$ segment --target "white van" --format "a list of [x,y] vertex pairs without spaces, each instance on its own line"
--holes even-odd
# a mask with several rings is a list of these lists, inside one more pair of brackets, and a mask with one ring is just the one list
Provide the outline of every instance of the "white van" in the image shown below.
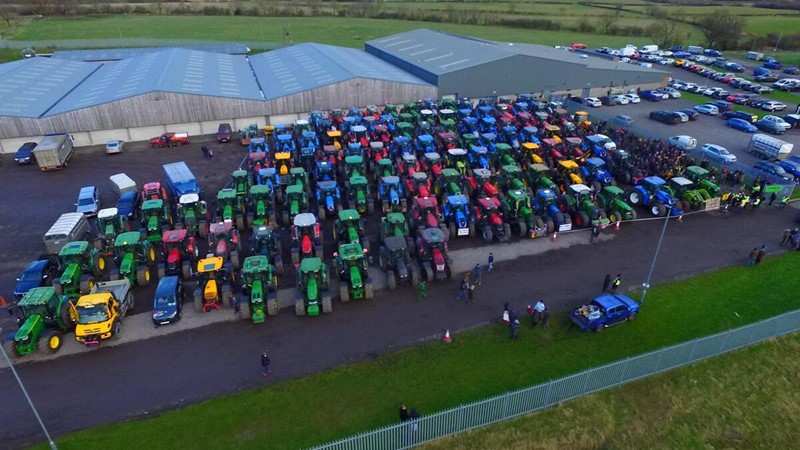
[[64,213],[59,218],[43,237],[43,241],[49,254],[57,254],[69,242],[88,239],[90,232],[90,226],[88,221],[83,213]]
[[659,48],[658,45],[645,45],[640,49],[639,53],[648,54],[652,54],[658,52]]
[[668,145],[685,151],[689,151],[694,150],[697,146],[697,140],[691,136],[685,135],[680,135],[668,138]]

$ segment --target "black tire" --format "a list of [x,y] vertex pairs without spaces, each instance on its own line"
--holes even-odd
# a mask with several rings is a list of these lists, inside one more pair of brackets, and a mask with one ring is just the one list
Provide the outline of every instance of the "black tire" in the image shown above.
[[239,252],[235,250],[231,250],[230,253],[230,260],[233,267],[236,270],[240,269],[240,261]]
[[232,286],[229,284],[224,284],[221,290],[221,294],[223,306],[227,308],[231,307],[232,303],[233,293]]
[[523,237],[527,236],[527,226],[525,222],[521,219],[520,219],[516,222],[517,226],[517,230],[518,236]]
[[651,214],[655,217],[660,217],[665,215],[666,211],[666,209],[664,205],[660,204],[655,204],[651,205],[650,210]]
[[616,223],[622,220],[622,214],[617,210],[611,210],[608,216],[609,220],[612,224]]
[[605,327],[604,325],[600,325],[594,330],[596,334],[597,333],[602,333],[604,331]]
[[200,287],[194,291],[193,298],[193,302],[196,312],[198,312],[199,313],[203,311],[203,306],[204,306],[202,298],[202,293],[200,289]]
[[49,353],[53,354],[58,352],[61,348],[64,340],[63,336],[61,332],[57,330],[51,330],[40,337],[38,345],[44,344],[44,349]]
[[60,278],[56,278],[52,280],[51,285],[54,289],[56,294],[58,295],[62,295],[63,293],[63,287],[60,281]]
[[640,193],[636,191],[631,191],[628,195],[629,203],[634,206],[637,206],[641,204],[643,199]]
[[95,278],[90,275],[83,275],[80,280],[79,290],[83,294],[89,294],[95,285]]
[[322,311],[325,315],[332,312],[332,299],[330,294],[326,292],[326,293],[323,294],[322,299]]
[[291,261],[292,265],[298,265],[300,261],[300,256],[299,249],[295,247],[294,246],[291,250]]
[[120,337],[121,330],[121,326],[119,321],[117,321],[113,324],[112,328],[112,332],[111,339],[114,340],[118,340]]
[[584,211],[580,211],[575,216],[576,220],[575,221],[578,228],[585,228],[590,226],[591,224],[589,216]]
[[190,280],[192,276],[192,265],[190,261],[183,261],[182,264],[181,269],[181,273],[182,275],[184,280]]
[[340,284],[339,289],[340,297],[340,301],[345,303],[349,302],[350,298],[349,291],[349,285],[347,281],[341,281]]
[[20,356],[19,355],[16,349],[16,344],[12,337],[3,342],[3,347],[5,351],[5,352],[9,357],[10,358],[14,358],[18,356]]
[[413,287],[417,287],[420,281],[420,275],[419,268],[415,265],[411,265],[410,270],[409,268],[410,274],[410,279],[412,286]]
[[425,279],[428,283],[434,280],[434,275],[432,267],[430,262],[426,262],[424,263],[423,264],[423,268],[425,272]]
[[295,307],[295,314],[298,316],[302,316],[306,315],[305,301],[304,300],[303,295],[298,292],[296,294],[294,303]]
[[632,320],[636,319],[636,318],[638,314],[637,312],[632,312],[634,313],[631,313],[627,320]]
[[492,242],[493,238],[493,233],[490,226],[486,226],[481,230],[483,240],[486,242]]
[[450,221],[448,225],[448,230],[449,236],[453,236],[453,237],[457,236],[457,231],[455,223],[452,221]]
[[272,317],[277,315],[279,311],[279,306],[277,298],[275,292],[271,292],[267,294],[266,312],[268,316]]
[[544,223],[547,229],[547,233],[552,233],[557,231],[555,224],[552,218],[550,217],[545,217],[544,219]]
[[164,262],[157,265],[157,275],[159,279],[163,279],[166,275]]
[[374,298],[374,284],[371,278],[367,278],[365,282],[364,288],[365,290],[365,299],[369,300]]
[[285,228],[286,227],[290,227],[291,225],[288,211],[284,211],[282,214],[282,222]]
[[476,227],[474,222],[470,222],[469,226],[468,227],[468,236],[470,237],[474,237],[476,232]]
[[71,301],[66,301],[61,304],[59,312],[59,316],[61,323],[65,326],[60,330],[65,331],[71,330],[76,325],[72,317],[71,308]]
[[136,281],[138,286],[148,286],[150,283],[150,268],[143,264],[137,267],[136,274]]
[[391,269],[387,271],[387,284],[388,290],[392,291],[397,289],[397,277],[394,271],[394,270]]

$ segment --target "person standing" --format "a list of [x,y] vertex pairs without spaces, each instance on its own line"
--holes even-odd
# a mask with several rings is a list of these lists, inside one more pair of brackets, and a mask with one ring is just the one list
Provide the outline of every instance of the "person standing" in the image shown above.
[[757,252],[755,257],[754,262],[756,265],[760,264],[761,260],[762,260],[766,253],[767,246],[766,245],[762,245],[762,246]]
[[603,288],[602,293],[607,293],[611,284],[612,279],[610,274],[606,274],[606,275],[603,282]]
[[268,351],[265,349],[261,357],[262,372],[262,376],[266,377],[267,376],[271,374],[271,361],[268,355]]
[[618,273],[612,282],[611,293],[614,294],[618,291],[617,290],[621,284],[622,280],[621,274]]
[[399,414],[400,422],[403,423],[409,420],[409,414],[405,404],[403,404],[399,409]]
[[493,269],[494,259],[493,253],[491,252],[489,253],[488,262],[488,270],[490,273]]
[[780,243],[780,245],[784,245],[789,243],[792,232],[791,229],[787,228],[788,229],[785,229],[783,233],[783,237]]
[[204,159],[208,159],[209,157],[208,150],[209,150],[207,146],[202,146],[201,148],[202,154],[203,152]]
[[510,338],[511,340],[515,340],[518,338],[519,334],[520,324],[519,320],[515,320],[511,322],[510,331]]
[[426,288],[426,284],[424,280],[420,280],[418,284],[418,300],[422,300],[426,298],[427,296]]
[[542,324],[543,328],[546,328],[550,315],[550,313],[549,308],[545,308],[545,309],[542,316]]
[[418,427],[419,414],[418,413],[416,409],[417,408],[411,408],[410,412],[409,419],[412,423],[412,429],[413,431],[417,431]]
[[482,284],[482,268],[480,264],[476,264],[475,269],[474,267],[473,274],[475,279],[475,283],[479,286]]
[[758,253],[758,248],[753,248],[753,249],[749,254],[747,262],[747,266],[751,266],[754,265],[756,257],[757,257]]
[[591,230],[590,243],[591,243],[599,236],[600,230],[599,225],[595,222],[592,226]]
[[467,302],[468,304],[472,304],[474,299],[474,292],[476,285],[474,284],[469,284],[467,293],[468,297],[467,296],[468,300]]

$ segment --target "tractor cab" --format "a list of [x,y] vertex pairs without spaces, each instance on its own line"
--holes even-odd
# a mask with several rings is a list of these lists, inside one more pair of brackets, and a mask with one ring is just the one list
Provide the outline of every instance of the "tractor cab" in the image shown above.
[[469,166],[474,169],[477,168],[482,168],[487,169],[490,167],[490,163],[488,154],[488,150],[485,146],[472,145],[468,156],[469,160]]
[[249,306],[247,315],[252,319],[253,323],[264,323],[266,315],[273,316],[278,313],[278,305],[275,291],[277,288],[277,279],[274,268],[269,262],[268,257],[261,255],[246,257],[241,271],[242,289],[242,293],[246,296],[247,306]]
[[455,134],[451,132],[441,132],[437,134],[437,149],[440,151],[445,151],[449,149],[457,147],[457,142]]
[[[200,292],[196,292],[194,298],[195,308],[200,312],[207,312],[213,309],[220,310],[220,304],[224,303],[226,298],[222,293],[223,286],[232,276],[223,266],[224,261],[222,257],[217,257],[204,258],[198,261],[196,275],[198,279],[198,288]],[[230,284],[226,286],[227,293],[230,294]]]
[[350,129],[351,142],[358,143],[362,148],[367,146],[369,141],[367,132],[367,128],[363,125],[355,125]]
[[590,114],[586,111],[576,111],[574,115],[574,124],[579,127],[583,129],[588,129],[592,124],[588,118]]
[[457,148],[447,150],[446,160],[448,168],[453,168],[457,170],[460,174],[465,175],[467,174],[467,170],[470,166],[470,160],[466,150]]
[[471,185],[473,191],[477,197],[493,197],[497,195],[498,191],[492,180],[493,176],[490,170],[482,168],[475,168],[473,172],[472,178],[467,180]]
[[485,147],[491,152],[493,153],[495,149],[497,137],[496,133],[490,132],[480,134],[480,143]]
[[324,181],[336,181],[336,173],[335,166],[331,162],[326,160],[316,162],[314,176],[317,182]]
[[421,167],[415,155],[411,153],[406,153],[402,155],[402,162],[398,166],[399,172],[401,175],[405,175],[409,176],[412,174],[420,171]]
[[492,155],[494,162],[495,167],[501,167],[505,165],[516,165],[515,152],[513,148],[509,144],[503,143],[499,143],[495,145],[495,150]]
[[545,137],[555,139],[557,144],[561,144],[561,139],[560,135],[562,130],[556,125],[550,124],[545,124],[544,129]]
[[517,122],[523,126],[524,127],[529,127],[531,123],[532,123],[534,119],[530,112],[526,111],[520,111],[518,112],[517,112],[515,117],[516,117]]
[[293,224],[291,228],[291,236],[294,243],[292,250],[292,263],[296,265],[301,260],[307,257],[322,257],[321,227],[315,216],[310,213],[301,213],[294,217]]
[[313,131],[309,131],[307,130],[302,132],[300,136],[300,146],[304,148],[311,148],[315,150],[319,147],[319,140],[317,134]]
[[464,176],[459,173],[456,169],[450,168],[442,169],[441,177],[437,179],[434,189],[437,196],[441,196],[442,194],[451,195],[460,195],[464,194],[463,182]]
[[241,169],[233,172],[231,177],[231,181],[234,187],[237,196],[241,196],[242,197],[247,195],[249,188],[251,184],[251,180],[246,170],[241,170]]
[[451,276],[450,259],[448,255],[448,248],[444,232],[438,228],[426,228],[421,231],[417,245],[419,259],[423,262],[427,280],[431,281],[434,279],[445,279]]
[[528,176],[531,186],[537,188],[556,189],[556,185],[553,180],[554,176],[553,170],[544,164],[532,164],[528,170]]
[[576,137],[567,137],[564,139],[566,146],[567,150],[567,154],[573,157],[578,158],[582,157],[584,153],[583,148],[583,142],[580,138]]
[[59,294],[77,295],[81,293],[88,293],[94,285],[94,279],[106,273],[106,257],[94,248],[86,241],[73,241],[66,244],[58,253],[58,258],[63,271],[57,281],[53,280]]
[[393,176],[397,174],[396,166],[394,164],[389,158],[383,158],[377,161],[377,166],[375,172],[376,177],[380,177]]
[[327,313],[331,312],[332,308],[329,295],[324,292],[328,286],[328,268],[320,258],[306,258],[301,261],[298,269],[297,286],[302,296],[295,301],[295,310],[297,315],[304,315],[315,316],[321,313]]
[[369,158],[374,161],[380,161],[384,159],[388,159],[388,153],[384,145],[384,141],[373,141],[369,143]]
[[390,147],[391,154],[393,158],[397,159],[401,159],[404,155],[409,154],[413,154],[410,143],[410,138],[403,136],[399,136],[394,138]]
[[431,183],[426,173],[421,171],[415,172],[409,177],[408,184],[408,192],[410,196],[427,197],[431,190]]
[[[135,280],[140,285],[147,285],[150,281],[150,272],[144,264],[150,265],[155,263],[156,257],[155,249],[148,241],[142,240],[140,232],[127,232],[118,235],[114,242],[114,248],[113,252],[117,264],[118,274],[121,278],[130,279],[132,286]],[[161,234],[159,234],[159,242],[161,239]],[[114,279],[114,273],[111,278]]]
[[265,137],[250,137],[248,145],[247,143],[248,149],[248,154],[259,153],[266,154],[267,150],[267,142]]
[[276,153],[283,153],[285,152],[292,153],[296,151],[296,147],[295,143],[294,138],[291,134],[279,134],[276,138]]
[[434,179],[435,178],[441,175],[442,167],[440,154],[436,152],[429,152],[424,154],[424,165],[426,170],[433,175]]
[[527,187],[525,178],[521,168],[518,165],[510,164],[501,167],[498,178],[499,184],[504,190],[513,189],[526,189]]
[[259,170],[267,166],[267,153],[262,151],[256,151],[258,152],[247,153],[247,159],[248,171],[251,173],[258,173]]
[[[191,275],[191,269],[192,265],[191,261],[195,261],[199,254],[199,250],[196,244],[194,236],[189,236],[188,231],[184,229],[178,230],[168,230],[163,233],[162,238],[163,248],[163,275],[160,273],[161,278],[164,276],[173,276],[182,275],[184,279],[189,279]],[[162,267],[160,266],[159,271],[161,271]]]
[[338,238],[338,242],[343,243],[361,243],[361,238],[364,234],[364,229],[361,217],[357,210],[351,209],[339,211],[338,218],[334,225],[335,232]]
[[418,197],[415,201],[415,210],[414,218],[417,223],[418,227],[424,228],[437,227],[439,226],[441,215],[436,198],[432,197]]
[[512,125],[503,127],[503,142],[509,145],[514,148],[519,148],[520,144],[516,127]]
[[615,182],[610,172],[605,167],[605,161],[598,157],[587,158],[581,169],[584,178],[591,181],[592,186],[597,190],[601,187],[606,185],[615,184]]
[[565,185],[576,184],[582,184],[583,182],[578,164],[572,160],[562,160],[558,162],[559,171],[561,176],[564,181]]
[[367,292],[367,286],[371,281],[368,275],[367,260],[365,257],[365,250],[357,243],[341,244],[334,255],[335,265],[341,281],[340,286],[340,296],[342,301],[347,301],[351,298],[357,299],[362,298],[372,298],[372,292]]
[[409,140],[415,138],[415,129],[413,124],[405,121],[397,122],[397,132],[400,136],[405,137]]
[[98,211],[97,220],[100,235],[104,240],[113,241],[118,233],[122,232],[126,228],[124,224],[123,219],[120,215],[117,208],[106,208]]
[[168,208],[160,198],[156,200],[148,200],[141,204],[142,227],[145,229],[145,237],[150,241],[156,243],[161,241],[161,234],[164,229],[168,229],[172,223],[172,219],[170,214]]
[[225,221],[211,224],[209,228],[209,243],[208,250],[212,255],[222,257],[230,257],[233,264],[234,268],[238,268],[238,249],[240,244],[238,231],[233,226],[232,221]]
[[402,185],[398,176],[391,175],[381,177],[378,184],[378,195],[382,205],[382,212],[386,213],[399,210],[405,212],[407,206],[406,199],[402,198],[404,194]]
[[405,217],[402,213],[396,212],[391,212],[381,219],[380,235],[382,240],[389,236],[394,236],[407,237],[409,233],[408,225]]
[[578,202],[582,201],[585,198],[591,197],[592,193],[591,189],[587,186],[583,184],[572,184],[569,188],[569,192],[576,200]]
[[436,151],[434,144],[434,138],[429,134],[422,134],[417,137],[415,144],[417,157],[421,158],[425,153],[434,152]]
[[294,218],[294,216],[308,210],[308,201],[307,194],[301,185],[291,185],[287,187],[286,192],[283,215],[284,225],[288,225],[290,220]]
[[524,165],[533,164],[542,164],[543,160],[540,153],[540,148],[539,144],[532,142],[525,142],[521,145],[523,156]]
[[362,156],[356,155],[352,155],[345,158],[345,178],[348,179],[354,176],[362,176],[365,174],[364,165],[364,160]]
[[359,142],[350,142],[346,147],[344,153],[345,157],[352,156],[357,156],[364,157],[364,149]]
[[687,178],[696,183],[699,188],[703,189],[712,197],[719,197],[721,193],[721,187],[712,181],[710,173],[708,170],[699,166],[690,166],[685,169],[685,174]]
[[286,178],[292,165],[291,157],[293,153],[289,152],[276,152],[274,155],[274,166],[276,170],[276,176],[279,177],[279,181],[281,185],[285,185],[289,179]]
[[300,186],[304,189],[308,188],[309,184],[308,175],[305,169],[301,167],[294,167],[290,169],[289,177],[289,185],[296,185]]
[[539,143],[538,135],[539,131],[537,127],[531,126],[526,126],[522,128],[519,136],[521,141],[526,142]]
[[343,148],[342,133],[338,130],[331,130],[326,132],[327,141],[325,145],[333,146],[337,151],[341,151]]

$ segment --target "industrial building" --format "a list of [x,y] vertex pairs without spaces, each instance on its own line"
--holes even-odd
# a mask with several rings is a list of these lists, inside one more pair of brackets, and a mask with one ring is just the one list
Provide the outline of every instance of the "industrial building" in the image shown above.
[[418,29],[366,42],[365,47],[366,51],[438,87],[439,95],[475,98],[516,94],[524,92],[542,93],[545,98],[552,93],[571,93],[584,96],[605,95],[609,88],[662,86],[666,84],[668,73],[637,65],[584,56],[564,49],[532,44],[505,43],[481,40],[423,29]]

